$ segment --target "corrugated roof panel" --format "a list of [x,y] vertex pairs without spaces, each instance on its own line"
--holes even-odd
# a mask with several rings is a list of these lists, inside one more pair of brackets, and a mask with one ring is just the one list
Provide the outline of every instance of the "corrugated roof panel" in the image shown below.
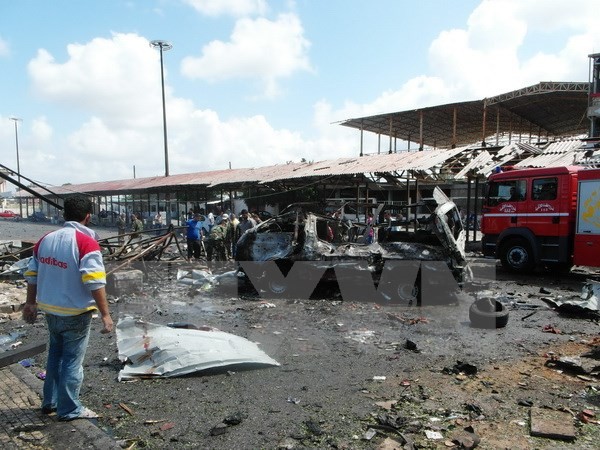
[[260,182],[267,178],[284,179],[288,178],[287,174],[292,173],[296,170],[305,166],[309,163],[289,163],[280,165],[266,166],[253,168],[235,169],[226,172],[224,171],[218,176],[212,176],[208,187],[212,187],[227,184],[249,182]]
[[118,180],[52,187],[48,188],[58,195],[74,193],[93,193],[108,192],[115,193],[139,190],[159,189],[170,186],[198,186],[215,187],[221,185],[240,183],[264,183],[280,180],[319,176],[352,175],[362,173],[386,172],[412,170],[419,171],[430,170],[467,149],[467,147],[448,150],[430,150],[366,155],[362,157],[349,157],[306,163],[293,163],[252,168],[229,169],[183,174],[170,175],[169,177],[159,176],[122,180]]
[[[449,148],[453,144],[461,145],[481,141],[482,131],[486,131],[484,139],[492,138],[496,133],[526,135],[530,133],[530,124],[534,123],[541,127],[542,133],[557,136],[574,136],[587,132],[588,124],[580,119],[588,107],[589,84],[584,82],[541,82],[541,83],[485,99],[415,109],[372,116],[352,118],[339,123],[344,126],[413,142],[420,136],[424,145],[441,148]],[[484,108],[491,110],[490,105],[499,105],[501,114],[484,114]],[[482,128],[483,119],[485,123]]]
[[461,179],[465,177],[469,171],[473,170],[477,170],[477,169],[486,165],[492,160],[492,156],[489,152],[485,151],[482,152],[466,164],[461,171],[460,171],[453,177],[456,179]]
[[571,165],[583,159],[583,152],[577,151],[582,147],[582,142],[579,140],[567,140],[552,143],[544,150],[542,154],[527,158],[515,165],[519,167],[554,167],[566,165]]
[[370,155],[360,157],[344,158],[320,161],[304,165],[286,173],[276,173],[270,177],[266,177],[261,181],[265,183],[278,180],[320,176],[352,175],[360,173],[366,173],[387,172],[409,170],[427,170],[441,164],[450,158],[462,152],[464,148],[446,150],[431,150]]

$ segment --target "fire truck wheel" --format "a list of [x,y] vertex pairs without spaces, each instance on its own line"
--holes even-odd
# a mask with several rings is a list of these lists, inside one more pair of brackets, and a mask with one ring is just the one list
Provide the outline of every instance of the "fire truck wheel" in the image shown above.
[[526,240],[519,238],[509,239],[502,247],[502,250],[500,256],[501,262],[504,268],[516,272],[529,272],[533,270],[534,264],[532,252],[530,247]]
[[469,316],[472,326],[479,328],[501,328],[507,325],[509,316],[509,312],[504,304],[492,298],[485,297],[477,300],[472,304],[469,310]]

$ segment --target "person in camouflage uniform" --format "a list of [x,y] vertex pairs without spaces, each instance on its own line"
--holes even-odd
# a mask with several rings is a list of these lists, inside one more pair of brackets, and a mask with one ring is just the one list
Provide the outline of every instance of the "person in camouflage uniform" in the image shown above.
[[228,261],[234,257],[233,245],[235,244],[234,239],[236,225],[233,221],[239,222],[236,218],[235,214],[230,214],[227,223],[227,230],[225,240],[226,256]]
[[117,219],[116,223],[118,230],[118,243],[119,245],[123,245],[125,240],[126,222],[125,214],[121,213]]
[[132,214],[132,223],[131,234],[132,240],[137,240],[141,239],[141,231],[142,233],[144,227],[143,223],[140,219],[141,215],[139,213],[136,213]]
[[207,240],[207,261],[212,261],[214,256],[214,261],[227,261],[226,242],[229,226],[229,218],[227,214],[224,214],[220,223],[212,228]]

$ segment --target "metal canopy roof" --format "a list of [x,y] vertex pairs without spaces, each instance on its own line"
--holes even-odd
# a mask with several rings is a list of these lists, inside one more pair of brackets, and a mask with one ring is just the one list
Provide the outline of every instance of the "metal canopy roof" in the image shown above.
[[[391,154],[369,155],[362,157],[350,157],[302,163],[293,163],[252,168],[230,169],[191,173],[133,179],[98,182],[91,182],[83,184],[56,186],[52,188],[56,195],[66,195],[76,193],[84,193],[100,195],[114,195],[127,193],[158,192],[211,188],[238,188],[250,185],[256,186],[284,180],[290,181],[314,177],[326,177],[386,172],[415,171],[426,171],[442,164],[449,159],[464,151],[465,148],[447,150],[430,150],[419,152],[402,152]],[[31,194],[20,192],[19,196],[27,198]]]
[[481,142],[495,135],[509,134],[563,136],[575,136],[588,133],[589,123],[587,116],[589,82],[541,82],[535,85],[482,100],[462,102],[346,120],[338,123],[342,125],[417,143],[421,143],[422,132],[422,145],[439,148],[449,148]]

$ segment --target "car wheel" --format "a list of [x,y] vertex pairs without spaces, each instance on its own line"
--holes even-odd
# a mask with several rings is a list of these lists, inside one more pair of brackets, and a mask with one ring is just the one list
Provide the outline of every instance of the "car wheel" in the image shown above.
[[534,267],[533,254],[530,246],[526,240],[521,238],[509,239],[502,247],[502,250],[500,255],[501,263],[505,269],[515,272],[531,272]]
[[472,326],[479,328],[501,328],[506,326],[508,322],[509,313],[505,305],[500,302],[499,301],[489,297],[485,297],[477,300],[472,304],[469,310],[469,316]]

